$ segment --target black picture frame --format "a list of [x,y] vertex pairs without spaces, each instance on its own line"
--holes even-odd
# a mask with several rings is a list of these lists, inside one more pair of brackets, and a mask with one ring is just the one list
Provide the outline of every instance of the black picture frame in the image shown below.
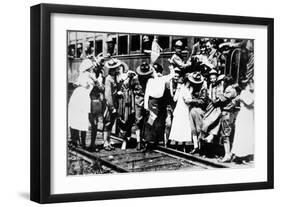
[[[274,19],[268,18],[204,14],[143,10],[81,6],[47,4],[40,4],[31,7],[31,47],[31,56],[30,58],[31,66],[31,149],[30,154],[31,158],[30,191],[30,199],[36,202],[45,203],[97,200],[157,196],[218,192],[263,189],[272,189],[274,186],[274,150],[273,144],[274,124],[274,73],[273,69],[274,61]],[[121,17],[146,18],[169,20],[176,20],[200,22],[213,23],[231,23],[236,24],[259,25],[267,26],[267,56],[268,60],[267,65],[267,74],[268,78],[267,83],[267,105],[267,169],[267,181],[260,182],[213,185],[195,186],[160,188],[129,190],[79,193],[69,194],[51,194],[50,171],[51,167],[50,158],[51,145],[50,141],[51,119],[51,94],[50,47],[50,17],[52,13],[59,13]]]

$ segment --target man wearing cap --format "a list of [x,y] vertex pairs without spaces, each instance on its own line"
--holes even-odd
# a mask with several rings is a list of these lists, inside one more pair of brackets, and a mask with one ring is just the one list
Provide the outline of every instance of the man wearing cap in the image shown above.
[[200,72],[194,72],[190,74],[189,73],[188,78],[189,80],[193,89],[192,94],[192,98],[190,101],[190,117],[191,123],[192,137],[194,148],[190,153],[193,154],[199,152],[199,147],[200,149],[199,143],[199,139],[198,139],[201,132],[203,120],[204,112],[206,108],[207,98],[207,91],[206,82],[205,82],[203,77]]
[[186,73],[186,68],[190,66],[191,64],[190,60],[185,63],[183,59],[182,53],[183,45],[182,41],[178,40],[179,41],[176,41],[174,48],[175,48],[175,52],[169,61],[174,67],[175,69],[175,67],[179,68],[182,72],[182,73]]
[[151,53],[151,42],[148,36],[146,35],[144,35],[142,41],[142,49],[144,53],[149,54]]
[[104,131],[103,135],[104,141],[104,149],[108,151],[115,149],[110,141],[110,138],[112,127],[117,117],[118,101],[118,97],[122,96],[122,92],[118,91],[118,88],[116,78],[117,73],[121,64],[119,60],[112,58],[106,62],[105,67],[108,68],[108,74],[105,79],[105,93],[104,93],[106,105],[104,113]]
[[113,38],[111,37],[113,36],[108,36],[106,41],[107,45],[107,50],[109,55],[111,56],[116,55],[116,51],[115,42]]

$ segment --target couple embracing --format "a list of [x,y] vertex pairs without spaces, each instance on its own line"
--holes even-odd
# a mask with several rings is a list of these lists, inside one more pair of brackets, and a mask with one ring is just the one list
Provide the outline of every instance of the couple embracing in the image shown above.
[[206,107],[207,89],[206,83],[203,77],[200,72],[194,72],[192,73],[187,73],[183,79],[183,83],[178,85],[178,87],[174,96],[174,101],[177,103],[173,113],[173,118],[169,140],[180,142],[184,145],[189,142],[193,142],[194,148],[190,153],[196,153],[199,149],[199,143],[198,138],[200,134],[202,126],[202,122],[204,111]]

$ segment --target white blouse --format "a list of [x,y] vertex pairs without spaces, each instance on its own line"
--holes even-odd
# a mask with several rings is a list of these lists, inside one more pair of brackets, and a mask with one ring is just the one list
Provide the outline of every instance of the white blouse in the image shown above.
[[144,101],[144,108],[147,109],[148,109],[148,101],[149,97],[157,98],[161,98],[163,96],[165,88],[166,83],[170,81],[173,78],[175,73],[174,70],[171,70],[170,74],[160,77],[158,77],[150,78],[147,83],[145,92]]

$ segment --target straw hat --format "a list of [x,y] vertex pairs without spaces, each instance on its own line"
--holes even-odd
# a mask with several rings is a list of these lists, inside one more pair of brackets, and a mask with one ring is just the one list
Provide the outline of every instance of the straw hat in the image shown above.
[[223,74],[222,74],[218,76],[217,81],[221,81],[225,79],[227,77]]
[[187,77],[190,82],[195,84],[199,84],[203,83],[204,79],[204,78],[201,74],[200,72],[195,72],[188,74],[188,77]]
[[109,70],[112,69],[117,68],[121,65],[121,61],[115,58],[112,58],[105,63],[105,67],[109,69]]
[[142,64],[136,68],[136,73],[139,75],[143,75],[141,76],[148,75],[149,75],[153,73],[153,70],[148,63],[144,62]]
[[209,75],[216,74],[214,75],[218,75],[218,73],[215,69],[211,69],[209,73]]
[[104,53],[99,53],[95,58],[94,56],[94,61],[95,59],[96,63],[100,65],[100,64],[104,63],[105,59],[104,55],[102,54]]
[[79,67],[79,69],[80,73],[84,72],[93,67],[94,67],[93,63],[90,59],[86,59],[82,61]]

